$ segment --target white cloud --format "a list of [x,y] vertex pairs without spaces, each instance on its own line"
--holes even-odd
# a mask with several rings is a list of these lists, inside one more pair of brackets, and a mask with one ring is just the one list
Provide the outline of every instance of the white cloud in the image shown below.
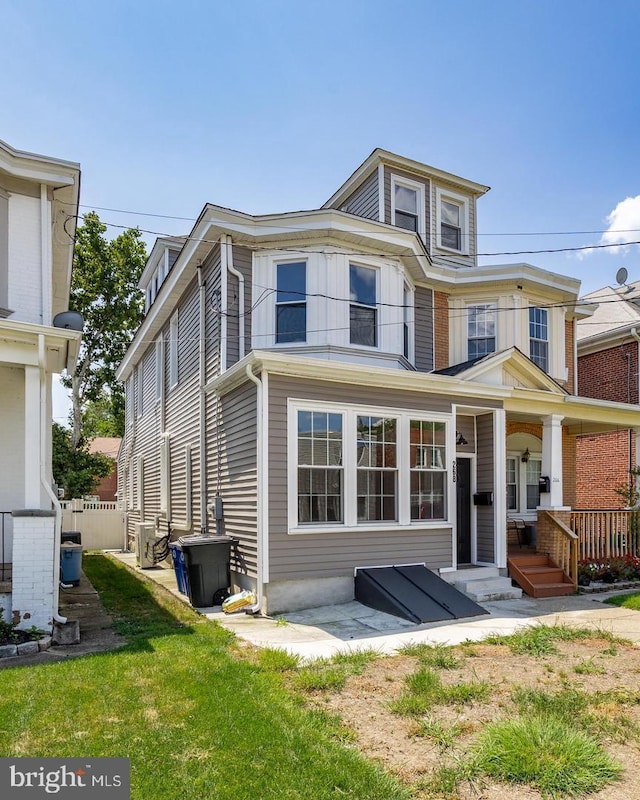
[[[600,245],[614,245],[607,248],[604,252],[615,253],[625,252],[629,244],[640,242],[640,195],[633,197],[628,197],[618,203],[614,209],[607,215],[606,220],[608,225],[607,229],[602,235],[599,242]],[[587,248],[579,252],[578,257],[582,258],[598,251],[593,248]]]

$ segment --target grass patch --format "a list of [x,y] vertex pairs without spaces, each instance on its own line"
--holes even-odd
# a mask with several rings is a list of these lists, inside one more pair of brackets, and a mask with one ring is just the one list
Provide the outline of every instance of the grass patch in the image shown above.
[[376,765],[366,761],[355,749],[342,746],[349,733],[333,718],[309,711],[282,683],[282,673],[260,668],[234,648],[232,636],[215,623],[202,618],[172,596],[108,557],[86,555],[83,568],[129,643],[115,651],[34,666],[3,669],[0,702],[0,749],[5,756],[103,757],[127,756],[131,759],[132,800],[199,800],[204,797],[228,800],[253,797],[268,800],[297,800],[302,797],[336,800],[343,797],[407,800],[408,792]]
[[640,611],[640,592],[635,592],[633,593],[617,595],[606,599],[605,603],[638,611]]
[[400,648],[398,652],[403,655],[417,658],[423,666],[444,669],[454,669],[460,666],[461,662],[455,651],[452,647],[439,643],[432,645],[425,643],[410,643]]
[[315,691],[336,692],[341,690],[350,676],[360,674],[369,663],[380,657],[380,652],[374,649],[359,649],[351,651],[342,651],[335,654],[330,658],[317,659],[309,664],[301,667],[291,678],[291,684],[295,689],[305,692]]
[[273,648],[262,648],[257,651],[256,659],[258,664],[262,669],[274,672],[285,672],[295,670],[299,667],[301,659],[297,654],[292,654],[284,650]]
[[522,629],[511,635],[492,635],[483,640],[485,644],[495,644],[506,645],[515,654],[524,654],[538,657],[556,654],[558,650],[556,643],[562,641],[574,641],[597,638],[602,638],[611,642],[620,642],[618,638],[606,632],[596,631],[586,628],[575,628],[562,625],[555,625],[538,624]]
[[598,791],[620,777],[622,770],[604,751],[597,741],[554,716],[527,715],[512,719],[491,723],[480,738],[473,763],[476,770],[494,778],[512,783],[527,784],[536,788],[546,797],[579,796]]
[[405,689],[396,700],[391,702],[389,706],[394,713],[405,716],[417,716],[427,713],[433,706],[471,703],[475,701],[481,702],[487,699],[491,688],[487,682],[480,681],[464,682],[448,685],[443,684],[439,675],[431,669],[423,667],[405,678]]
[[595,674],[605,674],[606,670],[603,666],[595,663],[593,657],[586,659],[573,667],[573,671],[578,674],[584,675]]
[[419,721],[415,730],[415,736],[426,737],[443,750],[453,748],[459,737],[468,732],[469,726],[457,721],[448,725],[434,718],[426,718]]

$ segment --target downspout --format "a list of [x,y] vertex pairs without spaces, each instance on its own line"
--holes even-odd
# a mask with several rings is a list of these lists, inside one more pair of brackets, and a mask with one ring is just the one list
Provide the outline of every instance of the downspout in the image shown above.
[[[227,270],[238,279],[238,284],[238,360],[242,359],[245,354],[245,318],[244,314],[245,292],[245,279],[241,272],[234,267],[233,258],[233,247],[231,235],[226,236],[228,250],[227,255]],[[226,306],[223,307],[226,312]]]
[[[128,535],[129,513],[129,498],[133,495],[130,489],[133,480],[131,463],[131,459],[136,437],[136,415],[134,411],[131,414],[132,423],[131,438],[127,444],[127,448],[124,455],[124,467],[126,472],[127,478],[125,497],[125,517],[124,532],[123,551],[127,553],[129,544]],[[130,403],[135,403],[135,395]],[[164,395],[160,403],[164,404]],[[125,420],[126,418],[126,407],[125,409]],[[131,382],[133,386],[133,378]],[[125,399],[126,397],[126,389],[125,391]]]
[[257,504],[257,573],[256,577],[257,591],[257,600],[256,604],[246,609],[247,613],[258,613],[262,607],[264,596],[263,571],[265,558],[264,545],[264,539],[265,527],[264,522],[265,500],[264,483],[266,471],[263,461],[265,455],[263,437],[264,424],[263,419],[263,383],[253,372],[251,365],[247,364],[245,370],[247,377],[257,386],[256,397],[257,439],[256,455],[257,471],[256,469],[257,484],[256,488]]
[[[637,496],[635,503],[632,503],[633,497],[632,495],[637,493],[637,475],[634,480],[633,472],[636,466],[633,462],[633,441],[634,433],[633,429],[629,429],[629,466],[630,478],[629,482],[630,486],[630,505],[637,506]],[[640,335],[635,327],[631,327],[630,333],[633,339],[638,343],[637,354],[637,363],[640,364]],[[631,405],[631,355],[627,353],[628,359],[628,401]],[[638,398],[640,402],[640,385],[637,384],[638,388]]]
[[53,621],[64,625],[68,619],[58,614],[59,600],[60,558],[61,529],[62,525],[62,511],[60,503],[52,488],[45,464],[45,444],[47,436],[48,426],[47,414],[48,408],[45,378],[46,374],[45,339],[43,334],[38,335],[38,356],[40,376],[40,403],[41,407],[40,422],[40,480],[41,484],[52,503],[55,513],[53,553]]
[[[206,285],[202,273],[202,264],[198,263],[197,268],[199,299],[199,389],[199,454],[200,476],[200,500],[201,532],[204,536],[208,532],[207,489],[207,469],[206,402],[205,386],[206,382],[206,338],[205,334],[206,314]],[[186,490],[190,491],[189,485]]]
[[220,374],[224,373],[227,368],[227,318],[226,314],[228,306],[227,301],[228,289],[227,285],[228,273],[228,251],[225,233],[220,238],[221,273],[220,292],[219,319],[220,324],[219,361],[219,368]]

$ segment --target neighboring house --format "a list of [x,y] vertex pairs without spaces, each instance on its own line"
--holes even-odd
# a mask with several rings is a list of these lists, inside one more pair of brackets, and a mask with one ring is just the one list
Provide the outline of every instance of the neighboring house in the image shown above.
[[[640,282],[625,286],[605,287],[582,297],[583,302],[597,304],[593,316],[578,323],[577,338],[579,392],[582,396],[635,404],[639,404],[640,291]],[[605,434],[580,435],[577,440],[578,458],[576,469],[577,507],[593,509],[620,509],[627,505],[617,490],[634,485],[635,481],[629,474],[638,465],[637,431],[620,425],[618,430]]]
[[101,502],[112,502],[117,500],[117,459],[121,441],[121,437],[97,437],[89,442],[88,449],[91,454],[99,453],[107,457],[113,464],[113,469],[108,475],[101,479],[96,488],[94,494],[99,497]]
[[[21,626],[50,629],[58,614],[60,507],[52,485],[51,462],[52,375],[74,367],[81,333],[66,327],[54,327],[54,317],[67,310],[81,173],[76,163],[19,151],[0,141],[0,409],[0,552],[0,604],[6,617],[18,620]],[[73,315],[56,319],[57,325],[78,325]]]
[[476,204],[489,187],[379,149],[375,150],[320,209],[258,216],[206,204],[187,240],[158,239],[139,284],[147,294],[147,313],[118,371],[126,386],[126,429],[119,460],[121,496],[126,501],[131,539],[142,520],[175,537],[186,531],[224,531],[239,540],[232,567],[234,587],[256,589],[261,609],[272,612],[352,599],[357,567],[421,562],[445,575],[467,565],[507,567],[507,519],[538,520],[538,539],[549,537],[546,509],[565,522],[575,499],[575,434],[640,425],[640,410],[621,403],[585,401],[575,395],[575,335],[579,281],[522,263],[478,267]]

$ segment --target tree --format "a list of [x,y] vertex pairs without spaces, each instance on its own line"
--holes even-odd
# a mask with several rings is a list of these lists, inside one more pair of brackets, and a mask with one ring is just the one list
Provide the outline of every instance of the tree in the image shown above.
[[54,421],[52,431],[52,465],[54,481],[63,488],[67,499],[77,498],[93,492],[100,478],[107,476],[114,469],[114,463],[107,457],[99,453],[93,454],[89,453],[84,442],[74,446],[71,441],[71,432]]
[[138,281],[146,263],[147,253],[139,229],[128,229],[110,241],[105,236],[107,228],[94,211],[83,216],[83,223],[77,228],[69,308],[80,313],[84,320],[84,332],[75,375],[63,378],[63,384],[71,390],[71,447],[78,448],[83,438],[83,415],[90,403],[96,403],[113,416],[115,430],[122,430],[124,423],[124,391],[114,375],[142,318],[144,297],[138,287]]

